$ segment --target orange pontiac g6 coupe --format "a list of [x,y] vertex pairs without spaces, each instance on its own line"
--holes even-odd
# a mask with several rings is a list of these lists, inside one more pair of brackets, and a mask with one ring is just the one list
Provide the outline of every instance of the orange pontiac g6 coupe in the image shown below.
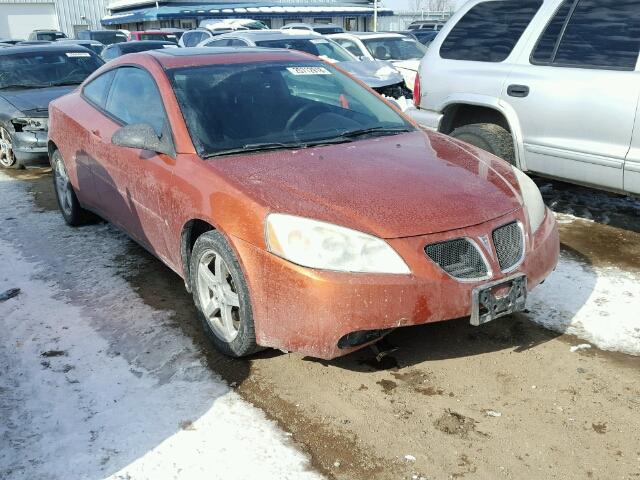
[[484,151],[439,134],[422,132],[413,122],[371,90],[336,67],[301,52],[246,48],[242,49],[172,49],[129,55],[102,66],[75,91],[50,104],[49,151],[60,209],[68,225],[79,225],[99,216],[114,223],[184,278],[214,346],[230,356],[244,356],[266,346],[331,359],[375,342],[395,328],[468,316],[476,326],[524,308],[528,291],[540,284],[556,266],[560,246],[554,216],[545,208],[536,185],[523,173]]

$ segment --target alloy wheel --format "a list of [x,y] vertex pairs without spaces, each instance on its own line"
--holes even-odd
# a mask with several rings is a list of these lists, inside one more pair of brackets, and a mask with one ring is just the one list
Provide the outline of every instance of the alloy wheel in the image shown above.
[[61,159],[59,155],[55,162],[55,166],[54,173],[56,189],[60,206],[64,214],[68,216],[72,215],[73,203],[72,188],[62,159]]
[[197,267],[197,286],[200,305],[205,318],[215,335],[226,342],[232,342],[238,335],[241,327],[239,298],[231,272],[220,254],[212,249],[203,254]]
[[0,165],[6,168],[11,167],[15,164],[15,158],[12,147],[12,143],[10,135],[4,128],[0,128]]

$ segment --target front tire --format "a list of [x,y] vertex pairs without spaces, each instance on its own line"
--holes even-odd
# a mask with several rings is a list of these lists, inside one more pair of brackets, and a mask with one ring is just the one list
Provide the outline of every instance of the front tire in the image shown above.
[[242,270],[236,257],[223,235],[216,231],[209,231],[200,236],[196,241],[192,252],[190,264],[190,282],[194,300],[204,329],[214,346],[225,355],[237,358],[252,354],[262,349],[256,343],[255,330],[250,299],[247,285]]
[[24,165],[18,161],[13,150],[13,145],[10,133],[5,128],[0,128],[0,167],[8,169],[25,169]]
[[96,219],[95,215],[81,207],[69,178],[60,152],[57,150],[51,155],[51,163],[53,171],[53,179],[54,187],[59,208],[66,223],[71,226],[78,226],[94,222]]
[[475,146],[501,158],[512,165],[515,165],[515,149],[512,135],[505,129],[499,125],[485,123],[466,125],[455,129],[450,135],[452,137]]

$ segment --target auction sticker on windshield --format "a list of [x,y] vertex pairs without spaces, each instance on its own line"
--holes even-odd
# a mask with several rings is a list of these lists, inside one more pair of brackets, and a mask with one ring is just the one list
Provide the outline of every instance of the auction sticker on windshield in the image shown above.
[[66,55],[67,57],[74,58],[87,57],[91,57],[90,53],[80,52],[67,52]]
[[291,73],[295,75],[331,75],[330,71],[323,67],[288,67],[287,70]]

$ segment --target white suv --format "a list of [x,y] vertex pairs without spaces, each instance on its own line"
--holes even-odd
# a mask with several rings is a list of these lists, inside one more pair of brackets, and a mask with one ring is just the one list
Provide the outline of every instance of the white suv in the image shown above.
[[419,92],[414,92],[416,107],[408,112],[421,124],[473,144],[504,158],[522,169],[548,176],[611,190],[640,194],[640,76],[638,59],[640,50],[640,0],[471,0],[453,16],[430,46],[420,66],[418,80]]

